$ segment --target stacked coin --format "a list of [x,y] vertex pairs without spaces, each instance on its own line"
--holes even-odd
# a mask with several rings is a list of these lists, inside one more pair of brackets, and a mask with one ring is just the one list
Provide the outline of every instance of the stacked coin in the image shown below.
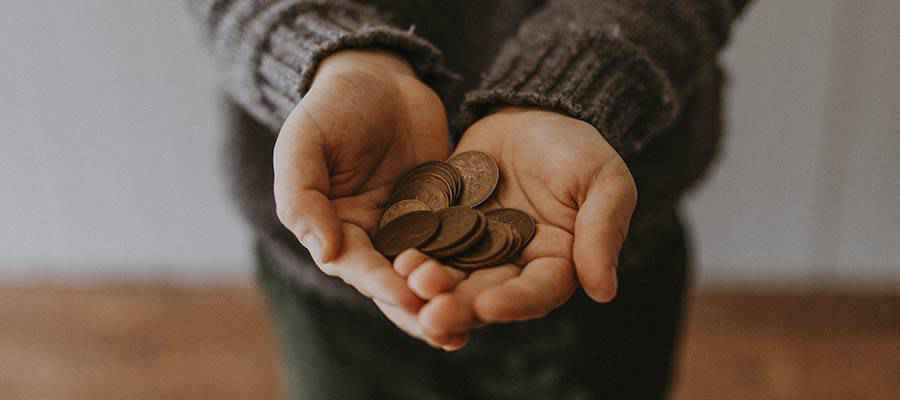
[[501,208],[482,211],[475,207],[485,206],[496,190],[500,180],[499,167],[490,156],[481,152],[471,151],[456,155],[446,162],[432,161],[415,167],[397,182],[373,240],[374,247],[387,257],[394,257],[405,250],[415,248],[450,265],[463,269],[475,269],[499,265],[514,260],[536,234],[535,220],[525,212],[509,208]]

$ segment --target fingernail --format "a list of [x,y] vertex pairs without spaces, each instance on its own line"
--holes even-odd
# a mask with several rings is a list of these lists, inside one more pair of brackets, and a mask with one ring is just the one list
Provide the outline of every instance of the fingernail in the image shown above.
[[321,241],[316,235],[312,234],[307,234],[300,240],[301,244],[305,247],[316,262],[319,262],[321,258]]

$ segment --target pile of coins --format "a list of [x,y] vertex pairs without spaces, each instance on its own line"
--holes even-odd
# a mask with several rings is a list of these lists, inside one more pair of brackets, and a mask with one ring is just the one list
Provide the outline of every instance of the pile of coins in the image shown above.
[[536,224],[533,218],[525,212],[509,208],[482,210],[497,189],[500,181],[500,173],[497,163],[486,153],[470,151],[455,156],[446,161],[432,161],[415,167],[397,182],[373,239],[374,247],[389,259],[408,249],[414,248],[451,266],[469,270],[494,266],[513,261],[533,238],[536,231]]

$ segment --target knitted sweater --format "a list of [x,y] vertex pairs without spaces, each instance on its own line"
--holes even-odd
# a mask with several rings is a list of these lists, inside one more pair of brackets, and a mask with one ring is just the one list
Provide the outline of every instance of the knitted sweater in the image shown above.
[[225,73],[226,92],[237,106],[229,113],[236,135],[229,140],[227,161],[235,179],[235,194],[262,244],[280,263],[283,274],[300,285],[339,297],[357,297],[310,265],[304,251],[275,218],[271,186],[271,147],[282,123],[307,91],[320,61],[336,51],[351,48],[377,48],[390,50],[405,57],[423,80],[440,92],[454,125],[454,137],[496,105],[526,105],[554,110],[591,123],[626,160],[638,184],[640,201],[623,256],[623,268],[640,264],[640,247],[650,240],[640,235],[659,221],[669,220],[679,196],[707,170],[720,137],[720,86],[717,56],[727,41],[732,25],[750,0],[380,0],[361,3],[344,0],[189,0],[189,6],[198,18]]

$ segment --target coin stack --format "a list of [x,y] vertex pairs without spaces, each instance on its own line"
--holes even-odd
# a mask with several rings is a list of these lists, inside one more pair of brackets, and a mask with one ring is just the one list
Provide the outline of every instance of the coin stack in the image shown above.
[[389,259],[408,249],[415,248],[454,267],[470,270],[494,266],[513,261],[535,235],[537,225],[531,216],[520,210],[508,208],[496,208],[488,210],[486,205],[498,187],[500,176],[498,165],[487,153],[470,151],[455,156],[446,161],[430,161],[414,168],[398,181],[389,200],[389,206],[383,214],[378,229],[373,238],[374,247]]

